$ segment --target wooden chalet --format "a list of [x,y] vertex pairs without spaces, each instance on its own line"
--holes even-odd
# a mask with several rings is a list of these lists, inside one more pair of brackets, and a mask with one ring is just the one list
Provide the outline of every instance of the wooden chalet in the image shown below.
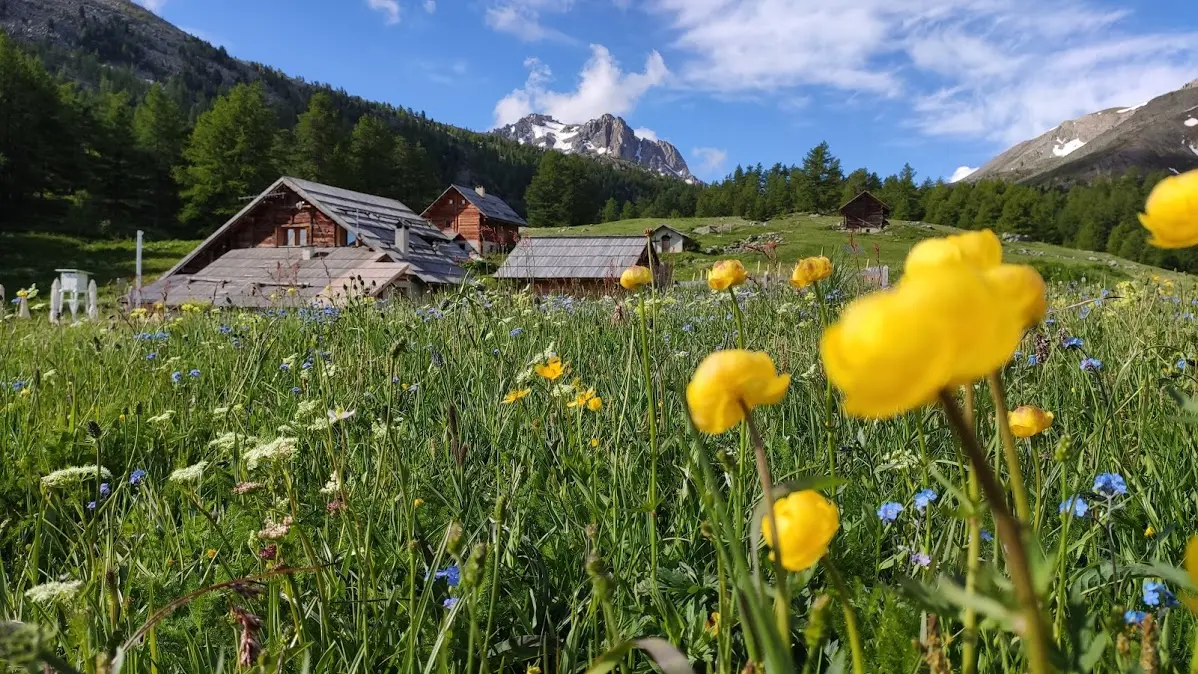
[[268,307],[286,305],[332,304],[354,295],[383,296],[414,293],[434,287],[461,283],[465,275],[458,263],[469,258],[465,244],[458,236],[446,235],[397,200],[357,192],[285,176],[266,189],[163,276],[142,290],[141,302],[177,306],[184,303],[207,303],[219,307]]
[[693,244],[693,239],[679,230],[667,224],[663,224],[652,231],[651,238],[657,253],[683,253],[687,246]]
[[838,209],[842,217],[842,227],[849,230],[872,229],[884,229],[889,223],[890,208],[884,203],[868,191],[863,191]]
[[508,204],[498,197],[487,193],[484,187],[469,188],[458,185],[452,185],[422,212],[422,216],[438,227],[442,232],[461,234],[476,254],[486,254],[511,251],[519,238],[519,228],[528,225]]
[[583,290],[604,290],[616,287],[624,270],[633,265],[651,266],[657,273],[657,283],[664,283],[666,270],[644,236],[544,236],[522,238],[494,276],[494,278],[529,283],[537,292],[550,293]]

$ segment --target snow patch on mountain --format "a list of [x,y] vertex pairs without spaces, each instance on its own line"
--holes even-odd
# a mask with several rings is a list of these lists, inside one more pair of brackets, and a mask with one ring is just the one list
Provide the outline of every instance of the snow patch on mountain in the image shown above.
[[1085,145],[1085,142],[1077,138],[1076,138],[1066,142],[1057,139],[1057,143],[1065,143],[1062,145],[1054,145],[1052,151],[1054,156],[1060,157],[1064,157],[1079,149]]

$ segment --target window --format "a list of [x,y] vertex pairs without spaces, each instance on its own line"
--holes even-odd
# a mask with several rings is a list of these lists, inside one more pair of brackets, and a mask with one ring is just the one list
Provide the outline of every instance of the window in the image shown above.
[[284,227],[279,229],[278,245],[289,247],[303,247],[309,245],[309,227],[304,226],[302,227]]
[[357,237],[356,233],[346,231],[346,245],[352,246],[356,243]]

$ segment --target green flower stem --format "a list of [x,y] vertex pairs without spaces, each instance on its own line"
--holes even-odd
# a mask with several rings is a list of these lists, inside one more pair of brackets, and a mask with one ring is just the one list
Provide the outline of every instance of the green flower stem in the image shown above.
[[[773,484],[762,438],[754,422],[750,411],[741,401],[745,416],[745,425],[751,437],[755,453],[755,461],[763,492],[763,499],[775,543],[773,555],[776,579],[774,611],[779,635],[784,644],[788,649],[790,630],[788,580],[787,572],[782,559],[782,547],[779,543],[779,531],[774,510]],[[764,579],[758,579],[764,584]]]
[[987,463],[985,454],[951,393],[946,390],[940,393],[940,401],[948,417],[948,421],[958,436],[961,447],[972,465],[980,487],[990,505],[1000,541],[1005,549],[1008,566],[1017,599],[1022,607],[1024,623],[1021,635],[1026,644],[1028,660],[1028,671],[1032,674],[1046,674],[1051,671],[1048,655],[1048,648],[1019,522],[1012,515],[1007,507],[1004,492]]
[[826,555],[821,561],[839,597],[848,634],[853,665],[854,674],[865,674],[864,656],[861,641],[854,610],[851,601],[851,595],[842,576],[830,557]]
[[653,593],[656,597],[658,589],[657,581],[658,551],[658,535],[656,522],[658,449],[656,421],[656,403],[651,371],[646,312],[643,293],[638,293],[639,317],[639,333],[643,371],[643,377],[648,409],[648,426],[650,450],[650,473],[648,521],[650,538],[650,570]]
[[[972,603],[966,607],[963,620],[964,626],[964,642],[962,648],[962,674],[977,674],[977,609]],[[968,521],[967,568],[965,588],[967,595],[975,594],[980,564],[980,521],[976,512]],[[975,429],[975,395],[974,384],[965,386],[964,414],[971,430]],[[980,499],[979,488],[976,470],[970,468],[968,478],[968,495],[972,503],[978,503]]]
[[1014,437],[1011,431],[1008,418],[1008,410],[1004,386],[998,373],[990,374],[987,379],[995,406],[996,424],[999,430],[1010,480],[1010,488],[1013,493],[1018,519],[1023,524],[1029,523],[1031,519],[1028,497],[1023,480],[1019,456]]
[[[737,329],[737,342],[738,348],[744,350],[746,345],[742,313],[733,288],[729,286],[727,290]],[[750,444],[749,434],[747,426],[741,425],[739,432],[739,453],[737,459],[737,467],[744,466],[747,462]],[[740,471],[735,476],[736,488],[733,494],[733,512],[743,512],[743,505],[740,501],[741,489]],[[738,517],[736,521],[738,526],[736,533],[739,540],[744,538],[743,525],[743,518]],[[756,570],[756,557],[753,558],[754,569]]]
[[[826,453],[828,464],[829,476],[836,476],[834,434],[834,417],[833,413],[834,401],[832,383],[825,372],[826,387],[825,396],[825,421]],[[814,281],[812,291],[816,296],[818,306],[820,312],[821,328],[826,328],[828,324],[828,314],[826,304],[820,289],[820,281]]]

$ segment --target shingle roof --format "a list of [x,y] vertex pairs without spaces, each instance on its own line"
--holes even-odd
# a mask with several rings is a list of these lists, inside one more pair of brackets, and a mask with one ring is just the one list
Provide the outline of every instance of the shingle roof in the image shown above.
[[494,278],[525,279],[604,279],[617,278],[628,267],[637,264],[646,253],[647,242],[644,236],[567,236],[563,237],[526,237],[521,239],[499,270],[494,274]]
[[447,194],[452,191],[456,191],[482,212],[485,217],[501,222],[525,227],[528,223],[516,213],[507,203],[497,196],[489,194],[481,194],[475,189],[455,184],[451,184],[444,192],[425,209],[425,215]]
[[660,224],[657,228],[653,230],[654,234],[664,229],[671,231],[677,234],[684,239],[689,239],[693,237],[683,232],[668,224]]
[[880,205],[885,211],[889,212],[890,210],[889,206],[870,192],[867,190],[861,192],[843,204],[838,210],[838,212],[843,210],[850,205],[860,200],[865,199],[875,202]]
[[[468,258],[468,254],[449,238],[398,200],[363,193],[296,178],[284,177],[279,179],[164,275],[163,279],[174,276],[201,251],[217,240],[264,199],[281,187],[288,187],[357,237],[366,246],[385,253],[391,260],[411,264],[411,273],[425,283],[442,284],[460,283],[466,275],[457,263]],[[409,228],[408,253],[401,252],[395,242],[396,230],[401,224]]]

